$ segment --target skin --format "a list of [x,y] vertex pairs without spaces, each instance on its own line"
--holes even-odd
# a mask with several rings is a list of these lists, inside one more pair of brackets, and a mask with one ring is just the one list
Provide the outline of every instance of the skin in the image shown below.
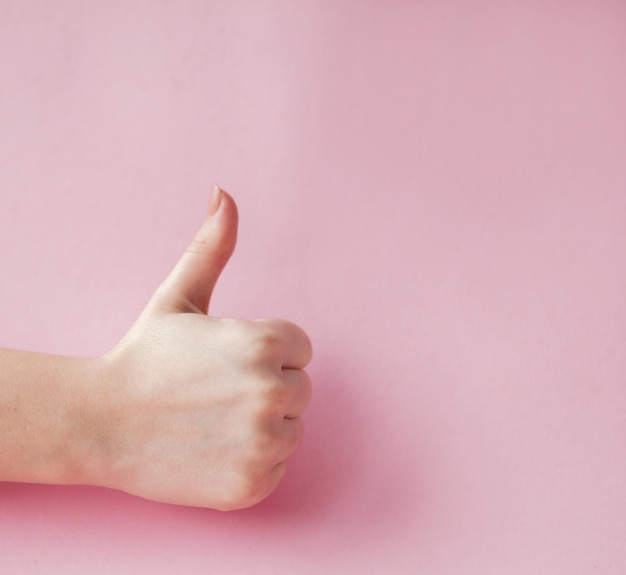
[[0,481],[95,485],[113,488],[156,501],[224,510],[247,508],[268,496],[278,485],[286,471],[286,460],[296,449],[302,437],[302,416],[311,396],[311,383],[304,369],[312,355],[310,340],[298,326],[284,320],[268,319],[249,321],[211,317],[208,313],[212,290],[235,248],[238,217],[235,203],[227,193],[216,187],[212,193],[206,221],[165,282],[160,286],[132,328],[112,351],[100,357],[79,359],[0,349]]

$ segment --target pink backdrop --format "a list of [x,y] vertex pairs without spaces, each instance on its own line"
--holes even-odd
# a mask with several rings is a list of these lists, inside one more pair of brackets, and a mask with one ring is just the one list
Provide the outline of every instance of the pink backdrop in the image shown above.
[[241,215],[241,243],[214,297],[213,313],[240,317],[285,316],[308,329],[317,353],[311,368],[316,393],[306,419],[307,434],[282,486],[269,500],[252,509],[230,514],[158,504],[97,488],[0,484],[0,573],[288,573],[559,574],[626,573],[626,3],[616,0],[448,1],[149,1],[97,2],[0,0],[0,345],[67,354],[100,354],[119,340],[202,220],[210,185],[215,179],[238,199]]

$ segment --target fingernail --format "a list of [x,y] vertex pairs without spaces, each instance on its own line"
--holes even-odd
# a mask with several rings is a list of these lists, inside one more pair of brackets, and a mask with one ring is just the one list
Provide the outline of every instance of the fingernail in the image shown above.
[[221,203],[222,197],[222,191],[216,183],[212,189],[209,200],[208,213],[209,217],[215,215],[219,208]]

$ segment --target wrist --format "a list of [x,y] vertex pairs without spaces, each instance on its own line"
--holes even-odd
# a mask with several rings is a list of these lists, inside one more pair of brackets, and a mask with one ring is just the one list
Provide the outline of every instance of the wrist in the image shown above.
[[133,421],[142,410],[137,404],[135,395],[130,391],[128,371],[133,370],[115,350],[103,356],[80,361],[74,365],[75,399],[72,409],[71,436],[68,443],[72,446],[68,453],[66,464],[66,483],[89,485],[119,489],[123,489],[127,478],[124,469],[128,461],[124,455],[129,423]]
[[69,423],[67,441],[68,448],[63,470],[64,478],[63,483],[113,487],[114,483],[112,473],[115,467],[115,431],[114,426],[120,422],[121,414],[121,392],[118,379],[115,374],[114,362],[110,356],[106,356],[75,360],[69,380],[71,388],[70,394],[71,398],[68,408]]
[[102,432],[100,409],[100,392],[102,379],[101,358],[73,358],[67,362],[64,378],[65,402],[64,406],[65,418],[64,433],[62,438],[63,456],[59,458],[56,468],[58,476],[54,483],[93,485],[98,483],[97,479],[101,456],[100,439]]
[[36,353],[7,350],[0,350],[0,481],[61,484],[87,482],[94,435],[90,430],[89,413],[86,409],[89,402],[97,360],[72,358]]

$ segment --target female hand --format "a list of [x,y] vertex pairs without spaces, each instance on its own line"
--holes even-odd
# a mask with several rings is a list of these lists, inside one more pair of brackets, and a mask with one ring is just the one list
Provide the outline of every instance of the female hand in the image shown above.
[[227,510],[251,506],[272,493],[284,475],[288,457],[294,452],[302,436],[302,414],[311,396],[311,383],[304,369],[312,357],[310,340],[300,328],[284,320],[269,319],[250,321],[217,318],[207,315],[213,287],[236,246],[237,208],[230,195],[216,187],[213,192],[207,219],[183,256],[124,339],[109,353],[97,360],[96,379],[90,390],[87,411],[93,433],[88,482],[115,488],[146,498],[165,502]]

